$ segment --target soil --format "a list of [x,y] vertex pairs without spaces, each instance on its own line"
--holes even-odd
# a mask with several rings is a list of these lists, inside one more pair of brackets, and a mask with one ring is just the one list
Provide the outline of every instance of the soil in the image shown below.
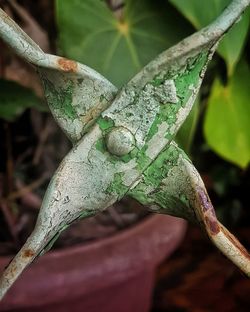
[[[242,312],[248,312],[250,304],[250,280],[246,277],[227,259],[216,249],[197,227],[190,226],[185,239],[178,250],[159,267],[156,280],[157,280],[154,294],[153,307],[151,312]],[[249,249],[250,245],[250,231],[249,227],[232,228],[232,232],[236,234],[242,243]]]

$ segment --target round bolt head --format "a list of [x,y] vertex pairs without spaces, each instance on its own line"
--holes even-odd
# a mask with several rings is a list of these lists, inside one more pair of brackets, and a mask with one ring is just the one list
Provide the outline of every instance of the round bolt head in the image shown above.
[[123,156],[127,154],[133,150],[135,146],[135,142],[133,134],[127,129],[123,127],[117,127],[113,129],[107,134],[106,141],[106,145],[109,152],[117,156]]

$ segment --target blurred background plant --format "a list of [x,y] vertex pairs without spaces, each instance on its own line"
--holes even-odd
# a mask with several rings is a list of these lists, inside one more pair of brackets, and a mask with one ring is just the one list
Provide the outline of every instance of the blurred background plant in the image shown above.
[[[207,1],[193,0],[73,0],[69,1],[61,0],[50,1],[44,0],[0,0],[0,5],[41,47],[44,51],[65,56],[83,63],[95,69],[119,87],[125,83],[132,77],[146,64],[161,52],[214,20],[231,0],[211,0]],[[189,117],[178,133],[177,140],[189,155],[202,175],[217,210],[218,215],[229,228],[250,226],[250,213],[248,197],[250,186],[250,105],[249,101],[250,87],[250,45],[249,34],[250,12],[248,9],[244,15],[222,40],[206,74],[199,96]],[[21,60],[0,41],[0,129],[1,133],[0,150],[0,235],[1,239],[0,254],[16,251],[33,227],[42,197],[50,178],[60,161],[69,149],[70,144],[58,128],[48,112],[39,80],[32,68]],[[112,233],[113,229],[107,222],[104,215],[93,231],[93,219],[86,222],[79,230],[86,240]],[[121,217],[112,207],[109,213],[120,229],[136,219],[129,210]]]

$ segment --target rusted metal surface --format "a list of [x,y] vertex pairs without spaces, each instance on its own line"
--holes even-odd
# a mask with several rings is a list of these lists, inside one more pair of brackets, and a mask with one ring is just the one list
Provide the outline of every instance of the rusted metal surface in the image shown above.
[[207,195],[203,190],[204,189],[200,189],[199,191],[198,189],[198,194],[200,201],[200,206],[204,217],[204,221],[208,230],[211,235],[215,235],[219,233],[220,231],[220,227],[216,217],[214,208],[213,208],[212,204]]
[[77,62],[64,58],[59,58],[58,61],[59,68],[66,72],[76,72],[77,70]]
[[26,258],[32,257],[36,254],[35,253],[32,249],[27,249],[23,251],[23,257]]
[[[239,243],[239,242],[233,234],[228,231],[225,227],[221,227],[221,230],[224,234],[231,242],[232,244],[237,246],[237,247],[240,251],[246,258],[247,259],[250,261],[250,256],[247,250],[240,244]],[[249,277],[249,274],[248,275]]]
[[214,23],[191,36],[161,54],[142,69],[128,84],[118,91],[110,82],[90,68],[79,63],[43,53],[40,49],[4,12],[0,10],[0,37],[22,57],[36,66],[43,83],[46,96],[52,113],[58,123],[72,141],[74,147],[65,157],[53,177],[46,192],[34,231],[3,274],[0,283],[0,297],[2,297],[18,276],[36,257],[48,250],[61,232],[75,220],[92,216],[110,206],[125,195],[132,196],[155,212],[174,215],[198,222],[205,230],[214,244],[246,274],[250,276],[250,266],[249,255],[217,220],[212,205],[200,176],[186,155],[173,141],[176,133],[188,115],[192,107],[209,62],[221,37],[238,19],[250,2],[250,0],[234,0],[231,4]]

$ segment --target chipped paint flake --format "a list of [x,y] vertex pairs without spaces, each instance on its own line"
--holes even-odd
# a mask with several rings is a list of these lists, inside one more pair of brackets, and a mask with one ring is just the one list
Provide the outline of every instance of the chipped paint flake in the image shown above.
[[166,79],[163,84],[158,87],[154,87],[154,89],[155,95],[162,104],[169,104],[169,103],[173,104],[177,104],[179,100],[177,94],[177,92],[175,84],[173,79]]

